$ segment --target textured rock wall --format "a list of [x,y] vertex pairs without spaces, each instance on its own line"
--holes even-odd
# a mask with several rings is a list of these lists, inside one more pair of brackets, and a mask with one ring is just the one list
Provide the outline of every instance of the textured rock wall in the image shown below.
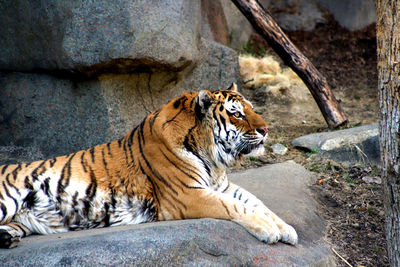
[[14,146],[38,152],[22,160],[32,160],[64,154],[122,137],[149,113],[184,91],[225,88],[231,83],[240,79],[236,52],[211,40],[202,37],[201,1],[170,0],[138,1],[123,0],[115,1],[38,1],[6,0],[0,2],[0,37],[0,72],[0,146]]

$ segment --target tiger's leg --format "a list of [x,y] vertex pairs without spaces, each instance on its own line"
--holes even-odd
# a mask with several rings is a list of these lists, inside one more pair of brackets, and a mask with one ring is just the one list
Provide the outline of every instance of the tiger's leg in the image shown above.
[[246,190],[239,186],[235,184],[229,182],[228,187],[224,191],[225,194],[229,194],[235,199],[239,200],[247,206],[256,208],[262,210],[263,213],[274,222],[279,229],[281,236],[280,240],[283,242],[295,245],[298,241],[298,237],[296,232],[294,228],[286,223],[274,213],[270,210],[255,196]]
[[183,207],[178,210],[173,207],[161,204],[161,207],[159,219],[164,220],[169,218],[165,214],[171,215],[172,219],[209,218],[232,220],[241,225],[248,231],[261,241],[268,243],[275,243],[280,239],[281,235],[279,230],[274,221],[264,213],[261,209],[244,204],[242,201],[234,198],[230,195],[212,190],[213,189],[202,189],[202,190],[192,194],[188,194],[179,199]]
[[16,247],[21,239],[22,238],[32,234],[32,233],[27,227],[20,223],[16,222],[11,222],[9,223],[4,225],[0,225],[0,248],[11,248]]

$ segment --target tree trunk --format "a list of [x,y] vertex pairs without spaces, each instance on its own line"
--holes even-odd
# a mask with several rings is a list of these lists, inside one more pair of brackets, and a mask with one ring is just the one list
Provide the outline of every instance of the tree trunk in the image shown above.
[[380,106],[379,111],[380,141],[384,195],[384,204],[386,216],[386,234],[389,258],[391,266],[400,266],[400,156],[399,152],[400,138],[400,80],[399,75],[400,67],[399,63],[400,57],[400,4],[398,0],[376,0],[377,16],[377,43],[378,65],[378,79],[379,101]]
[[289,39],[283,32],[269,13],[264,10],[257,0],[231,0],[249,21],[253,27],[268,43],[287,65],[292,68],[307,86],[319,107],[329,127],[334,128],[342,125],[346,123],[347,119],[342,109],[333,94],[327,81],[312,64]]

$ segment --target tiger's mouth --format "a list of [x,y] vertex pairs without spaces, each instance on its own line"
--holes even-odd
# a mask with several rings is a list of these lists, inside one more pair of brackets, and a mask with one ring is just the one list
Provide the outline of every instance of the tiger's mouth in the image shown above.
[[254,143],[250,143],[241,150],[240,154],[243,155],[247,155],[252,154],[259,151],[260,152],[255,154],[263,154],[264,152],[264,141],[263,139],[259,141]]

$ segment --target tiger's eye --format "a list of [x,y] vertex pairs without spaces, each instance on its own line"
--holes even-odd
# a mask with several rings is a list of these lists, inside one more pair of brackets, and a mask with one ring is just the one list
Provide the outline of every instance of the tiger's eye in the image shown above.
[[234,115],[235,118],[241,118],[241,113],[239,112],[235,112]]

